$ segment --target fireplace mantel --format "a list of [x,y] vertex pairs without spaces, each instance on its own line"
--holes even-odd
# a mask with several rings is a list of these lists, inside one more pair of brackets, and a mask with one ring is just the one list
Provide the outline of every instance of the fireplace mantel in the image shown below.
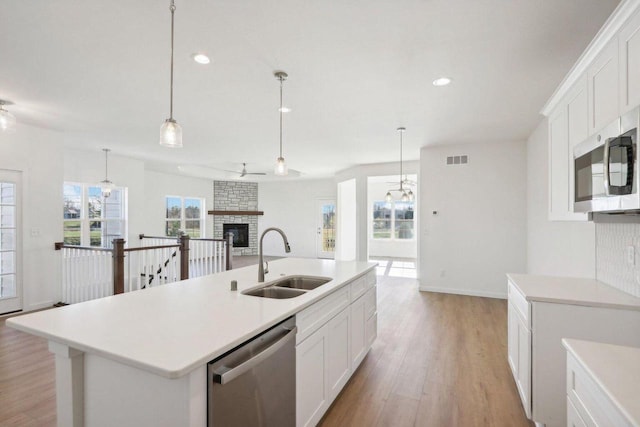
[[207,212],[209,213],[207,214],[216,216],[235,215],[259,216],[264,215],[263,211],[243,211],[221,210],[211,210]]

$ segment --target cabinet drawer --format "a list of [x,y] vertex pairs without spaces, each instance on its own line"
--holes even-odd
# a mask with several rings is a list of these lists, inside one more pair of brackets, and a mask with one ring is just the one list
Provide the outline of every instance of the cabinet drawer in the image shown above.
[[303,340],[349,305],[350,299],[349,300],[350,289],[349,285],[344,287],[331,294],[307,308],[303,310],[296,315],[296,324],[298,328],[298,332],[296,336],[296,343],[302,342]]
[[370,289],[374,287],[375,286],[377,282],[377,278],[376,274],[375,269],[368,272],[367,273],[365,277],[366,277],[366,286],[365,284],[366,289]]
[[584,422],[588,426],[631,426],[631,424],[626,420],[591,376],[571,354],[567,354],[567,396]]
[[377,288],[374,286],[373,288],[369,289],[365,295],[365,319],[369,319],[377,310]]
[[365,293],[366,289],[366,276],[361,276],[351,282],[350,286],[351,298],[352,303]]
[[508,301],[512,303],[515,310],[521,318],[528,329],[531,329],[530,318],[530,304],[525,298],[517,289],[514,284],[510,281],[508,281]]

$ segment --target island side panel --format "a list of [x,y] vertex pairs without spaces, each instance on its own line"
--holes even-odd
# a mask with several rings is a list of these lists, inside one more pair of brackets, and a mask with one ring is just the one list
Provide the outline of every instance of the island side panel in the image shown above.
[[170,379],[112,361],[96,355],[85,354],[85,427],[118,425],[119,427],[168,426],[206,427],[206,367],[203,366],[178,379]]

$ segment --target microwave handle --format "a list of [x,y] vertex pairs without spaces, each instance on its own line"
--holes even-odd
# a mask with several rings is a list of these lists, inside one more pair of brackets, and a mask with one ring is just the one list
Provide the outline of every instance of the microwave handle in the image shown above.
[[609,188],[609,170],[610,172],[609,164],[609,160],[610,142],[615,138],[606,138],[604,145],[603,167],[604,177],[604,191],[606,196],[610,196]]
[[[608,139],[605,143],[604,164],[605,180],[605,195],[611,195],[630,194],[634,177],[634,160],[635,154],[633,148],[633,142],[631,137],[625,136],[620,136],[618,137]],[[622,186],[617,186],[614,190],[609,183],[609,173],[610,169],[609,164],[610,157],[609,152],[612,147],[621,147],[626,149],[627,155],[627,180],[626,184]],[[620,189],[626,192],[619,193]]]

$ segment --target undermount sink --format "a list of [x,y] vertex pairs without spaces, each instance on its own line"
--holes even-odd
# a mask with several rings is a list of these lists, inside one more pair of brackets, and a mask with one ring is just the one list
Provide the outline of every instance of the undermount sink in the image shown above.
[[273,286],[281,288],[287,288],[308,290],[312,290],[332,280],[331,278],[323,277],[307,276],[289,276],[278,280],[273,283]]
[[291,298],[305,294],[305,293],[331,281],[331,278],[314,276],[294,275],[296,276],[286,276],[269,283],[262,287],[242,292],[246,295],[277,299],[284,299]]
[[283,288],[271,286],[265,287],[244,292],[245,295],[248,295],[261,297],[277,299],[286,299],[295,297],[301,295],[305,293],[305,291],[293,289]]

